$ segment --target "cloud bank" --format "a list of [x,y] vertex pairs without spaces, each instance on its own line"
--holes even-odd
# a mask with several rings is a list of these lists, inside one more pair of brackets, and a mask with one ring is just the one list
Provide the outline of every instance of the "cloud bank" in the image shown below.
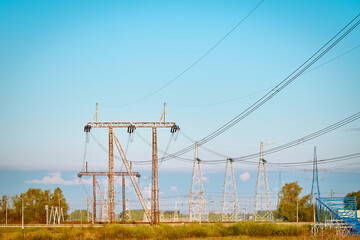
[[61,175],[61,172],[52,172],[54,173],[50,173],[46,176],[40,180],[37,179],[24,181],[28,184],[36,183],[37,184],[56,185],[73,185],[84,184],[91,185],[92,183],[91,179],[83,179],[79,180],[76,176],[73,180],[64,180]]

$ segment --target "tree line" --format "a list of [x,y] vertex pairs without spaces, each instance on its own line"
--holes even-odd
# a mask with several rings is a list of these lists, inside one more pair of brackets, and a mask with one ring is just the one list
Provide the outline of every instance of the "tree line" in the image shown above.
[[[295,222],[298,220],[300,222],[311,222],[314,220],[313,211],[313,207],[310,203],[311,194],[300,197],[300,192],[301,194],[302,189],[296,181],[292,183],[286,183],[282,188],[279,197],[280,201],[278,206],[275,212],[275,216],[276,218],[284,221]],[[351,197],[356,196],[357,210],[360,210],[360,191],[356,192],[349,193],[344,197]]]
[[47,205],[49,209],[48,213],[50,216],[51,206],[56,207],[61,207],[63,211],[64,217],[66,220],[68,217],[67,213],[69,206],[65,198],[61,189],[58,186],[54,191],[30,188],[24,193],[18,195],[12,196],[3,195],[1,199],[0,206],[0,222],[5,223],[7,218],[7,223],[20,223],[22,220],[22,205],[24,208],[24,223],[46,223],[46,213],[45,206]]

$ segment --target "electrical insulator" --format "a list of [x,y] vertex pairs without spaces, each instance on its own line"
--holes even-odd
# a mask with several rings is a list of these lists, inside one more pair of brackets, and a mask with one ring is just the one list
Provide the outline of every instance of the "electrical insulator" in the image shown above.
[[180,130],[180,127],[176,125],[175,125],[171,127],[170,132],[173,133],[174,133]]
[[91,125],[86,125],[84,128],[84,132],[90,132],[91,128]]
[[133,133],[136,128],[134,125],[130,125],[127,130],[128,133]]

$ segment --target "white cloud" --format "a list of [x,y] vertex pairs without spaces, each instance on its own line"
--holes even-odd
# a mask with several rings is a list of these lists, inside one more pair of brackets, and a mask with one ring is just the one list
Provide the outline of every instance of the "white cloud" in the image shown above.
[[170,189],[172,191],[177,192],[178,190],[176,186],[171,186]]
[[208,178],[205,176],[203,176],[202,179],[204,182],[209,182]]
[[242,174],[241,173],[240,178],[243,182],[244,181],[248,180],[250,177],[250,176],[249,172],[246,172]]
[[141,192],[143,193],[143,197],[146,198],[146,195],[149,199],[151,196],[151,184],[147,185],[149,186],[144,186],[142,191]]
[[53,185],[51,184],[62,185],[70,185],[85,184],[90,185],[92,184],[92,180],[90,179],[83,179],[79,180],[76,176],[73,180],[64,180],[61,175],[61,172],[53,172],[44,177],[43,179],[39,180],[36,179],[32,180],[27,180],[26,183],[29,184],[33,183],[42,184]]

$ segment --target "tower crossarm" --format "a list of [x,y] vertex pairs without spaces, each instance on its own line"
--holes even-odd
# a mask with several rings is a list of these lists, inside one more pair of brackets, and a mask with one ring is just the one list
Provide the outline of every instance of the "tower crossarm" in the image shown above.
[[108,127],[117,128],[127,128],[131,126],[133,126],[137,128],[150,128],[154,127],[159,128],[169,128],[177,125],[176,124],[175,122],[88,122],[85,127],[96,128],[110,128]]
[[[108,176],[109,172],[79,172],[78,175],[79,177],[86,176]],[[127,172],[114,172],[114,176],[129,176],[129,173]],[[141,175],[137,172],[131,172],[131,176],[132,175],[136,177],[141,177]]]

